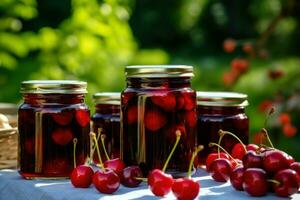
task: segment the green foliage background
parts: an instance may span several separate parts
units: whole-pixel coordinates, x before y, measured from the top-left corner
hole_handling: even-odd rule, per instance
[[[198,90],[230,90],[248,93],[250,104],[248,111],[251,121],[251,134],[255,133],[263,126],[264,114],[257,111],[260,103],[266,99],[275,99],[279,95],[287,100],[292,96],[299,95],[300,85],[300,48],[300,3],[296,0],[245,0],[241,1],[213,0],[163,0],[62,0],[0,0],[0,86],[2,90],[0,94],[0,102],[9,102],[18,103],[22,100],[19,93],[20,81],[34,79],[76,79],[88,81],[89,93],[87,97],[88,104],[92,107],[91,96],[94,92],[115,91],[121,91],[125,84],[123,67],[130,64],[189,64],[195,67],[195,77],[193,81],[194,88]],[[270,56],[266,61],[256,58],[250,58],[250,71],[240,79],[234,86],[229,88],[224,86],[222,80],[222,74],[230,68],[230,62],[233,58],[246,56],[242,51],[240,46],[244,41],[254,42],[266,29],[271,22],[281,12],[283,16],[279,23],[269,36],[264,48],[268,49]],[[290,108],[288,104],[282,103],[270,123],[273,131],[271,135],[279,147],[287,149],[300,159],[299,133],[293,138],[284,137],[278,124],[276,116],[282,111],[290,112],[293,117],[293,124],[299,129],[300,107],[298,102],[296,107]],[[239,47],[234,54],[226,54],[222,48],[222,42],[229,37],[237,39]],[[284,77],[276,81],[268,79],[268,69],[279,68],[284,71]]]

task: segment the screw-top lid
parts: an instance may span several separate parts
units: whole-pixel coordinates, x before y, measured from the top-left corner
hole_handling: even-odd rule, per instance
[[[73,80],[30,80],[28,81],[24,81],[21,83],[21,87],[20,92],[26,94],[30,93],[37,94],[83,94],[87,93],[87,83],[85,82]]]
[[[242,93],[228,92],[197,92],[197,105],[206,106],[216,106],[231,107],[229,106],[237,107],[241,107],[248,106],[249,104],[247,100],[247,95]]]
[[[93,95],[93,99],[96,105],[97,104],[105,104],[120,105],[120,99],[121,94],[116,92],[104,92],[102,93],[96,93]]]
[[[125,69],[125,73],[126,77],[133,78],[153,78],[174,77],[193,77],[193,68],[192,66],[180,65],[138,65],[134,66],[127,66]]]

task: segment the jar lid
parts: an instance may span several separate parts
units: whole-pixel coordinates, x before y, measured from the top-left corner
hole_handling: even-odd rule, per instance
[[[83,94],[87,93],[87,83],[85,82],[73,80],[30,80],[28,81],[24,81],[21,83],[21,87],[20,92],[26,94],[30,93],[37,94]]]
[[[93,95],[93,99],[96,105],[97,104],[105,104],[120,105],[120,102],[121,94],[117,92],[104,92],[102,93],[96,93]]]
[[[133,78],[153,78],[174,77],[193,77],[193,68],[192,66],[180,65],[138,65],[134,66],[127,66],[125,69],[125,73],[126,77]]]
[[[242,93],[228,92],[197,92],[197,105],[208,106],[216,106],[231,107],[229,106],[236,107],[241,107],[248,106],[249,104],[247,100],[247,95]]]

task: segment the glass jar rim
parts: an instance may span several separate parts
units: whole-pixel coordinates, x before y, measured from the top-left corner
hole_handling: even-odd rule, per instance
[[[26,81],[22,81],[21,86],[20,93],[25,94],[86,94],[87,92],[87,83],[82,81],[72,80],[30,80]]]
[[[131,66],[126,66],[125,69],[125,73],[126,77],[131,78],[154,78],[175,77],[173,78],[180,77],[192,77],[194,76],[193,71],[193,66],[181,65],[133,65]]]
[[[201,91],[197,91],[197,105],[204,106],[212,106],[231,107],[244,107],[249,105],[249,103],[247,99],[248,95],[247,94],[232,92],[224,92],[220,91],[212,92]]]
[[[105,104],[120,105],[121,93],[117,92],[102,92],[100,93],[95,93],[93,96],[93,100],[95,104]]]

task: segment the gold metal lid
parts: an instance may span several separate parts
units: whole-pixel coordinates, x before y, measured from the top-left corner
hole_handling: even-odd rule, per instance
[[[134,66],[127,66],[125,69],[125,73],[126,77],[133,78],[153,78],[174,77],[193,77],[193,68],[192,66],[180,65],[138,65]]]
[[[20,92],[26,94],[30,93],[37,94],[83,94],[87,93],[87,83],[85,82],[73,80],[30,80],[28,81],[24,81],[21,83],[21,87]]]
[[[104,92],[102,93],[96,93],[93,95],[93,99],[96,105],[97,104],[105,104],[120,105],[120,102],[121,94],[116,92]]]
[[[200,91],[202,92],[197,92],[197,105],[208,106],[214,106],[231,107],[229,106],[236,107],[244,107],[249,105],[249,104],[247,100],[247,95],[242,93],[228,92],[204,92]]]

